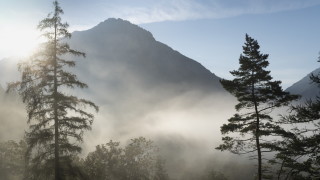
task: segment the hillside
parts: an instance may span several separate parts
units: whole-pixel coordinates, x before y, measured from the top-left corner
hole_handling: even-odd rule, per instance
[[[297,94],[301,95],[301,100],[311,99],[315,99],[318,95],[319,97],[319,87],[309,79],[311,74],[318,75],[320,72],[320,68],[318,68],[304,77],[300,80],[285,90],[293,94]]]

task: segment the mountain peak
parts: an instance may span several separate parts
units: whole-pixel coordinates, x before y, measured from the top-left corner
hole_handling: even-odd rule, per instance
[[[122,24],[131,25],[138,26],[134,24],[133,24],[126,20],[124,20],[120,18],[109,18],[104,21],[99,23],[97,26],[104,25],[112,24],[113,25],[122,25],[120,24],[124,25]]]
[[[112,18],[106,20],[89,30],[73,33],[73,37],[70,41],[71,47],[86,52],[89,60],[90,57],[92,64],[88,65],[92,69],[96,69],[95,72],[102,71],[106,71],[110,74],[117,74],[123,79],[123,74],[127,74],[132,80],[141,82],[144,86],[163,88],[163,84],[176,87],[173,89],[184,89],[181,91],[188,91],[194,89],[208,90],[212,92],[224,92],[224,90],[219,82],[219,78],[213,74],[199,63],[183,55],[164,44],[155,40],[152,34],[146,30],[125,20]],[[121,82],[125,80],[120,79],[117,81]]]
[[[134,26],[138,28],[143,29],[138,26],[129,22],[129,21],[118,18],[108,18],[108,19],[102,22],[101,22],[92,29],[97,28],[119,28],[128,27],[132,28]]]
[[[144,39],[148,38],[152,40],[155,40],[152,34],[148,31],[142,28],[137,25],[133,24],[130,22],[129,21],[118,18],[119,19],[114,18],[110,18],[106,20],[102,22],[101,22],[97,25],[91,29],[87,30],[90,31],[94,31],[95,33],[108,35],[108,34],[124,36],[131,36]]]

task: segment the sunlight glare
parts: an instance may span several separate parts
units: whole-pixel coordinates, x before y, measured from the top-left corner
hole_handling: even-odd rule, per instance
[[[32,53],[40,42],[41,39],[39,33],[36,29],[31,29],[23,27],[17,27],[12,26],[8,27],[2,27],[0,30],[0,57],[26,57],[32,54]]]

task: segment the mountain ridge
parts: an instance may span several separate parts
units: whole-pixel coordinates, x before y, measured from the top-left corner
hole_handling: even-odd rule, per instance
[[[290,92],[292,94],[296,94],[301,95],[301,99],[302,101],[310,99],[315,99],[318,95],[319,97],[319,88],[316,84],[311,81],[310,76],[311,74],[318,75],[320,72],[320,68],[315,69],[315,70],[308,74],[300,80],[295,83],[286,89],[286,91]]]
[[[190,87],[203,90],[207,88],[216,91],[224,91],[219,81],[219,77],[212,73],[198,62],[191,59],[183,55],[164,44],[155,40],[151,33],[136,25],[131,24],[130,22],[119,19],[109,19],[88,30],[79,32],[75,32],[69,42],[70,46],[81,51],[87,52],[87,57],[85,61],[80,61],[79,64],[88,61],[93,62],[90,64],[99,64],[98,67],[90,67],[94,65],[83,65],[92,69],[96,68],[102,71],[101,67],[110,67],[108,74],[117,73],[129,74],[136,77],[135,81],[140,81],[144,85],[159,86],[153,82],[157,81],[158,84],[179,84]],[[94,36],[99,33],[101,36]]]

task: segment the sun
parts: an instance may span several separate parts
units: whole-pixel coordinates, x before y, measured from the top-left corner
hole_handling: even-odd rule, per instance
[[[40,33],[35,29],[34,29],[27,27],[11,26],[7,26],[9,27],[1,27],[0,30],[0,57],[26,57],[32,54],[32,53],[40,42],[41,40]]]

